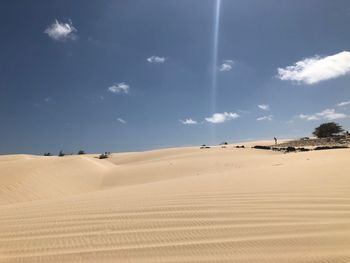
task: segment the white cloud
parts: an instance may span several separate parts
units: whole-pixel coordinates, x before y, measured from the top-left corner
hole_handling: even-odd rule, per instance
[[[316,115],[310,115],[300,114],[298,117],[301,119],[310,121],[313,120],[318,120],[321,118]]]
[[[266,104],[261,104],[257,106],[259,107],[258,108],[262,109],[260,110],[269,111],[270,110],[270,106]]]
[[[304,114],[300,114],[298,117],[301,119],[307,120],[308,121],[325,119],[326,120],[333,120],[345,118],[349,117],[346,114],[342,113],[338,113],[333,109],[327,109],[321,112],[309,115]]]
[[[164,63],[166,59],[164,58],[166,57],[152,56],[148,58],[147,57],[147,61],[150,63],[155,63],[159,64]]]
[[[44,97],[44,102],[48,103],[52,101],[52,98],[50,97],[46,97],[45,99]]]
[[[120,118],[117,118],[117,121],[123,124],[126,124],[127,123],[124,119]]]
[[[234,62],[233,60],[223,60],[223,62],[219,67],[219,71],[230,71],[232,68],[232,66]]]
[[[293,65],[285,68],[278,68],[278,73],[277,77],[282,80],[290,80],[311,85],[325,80],[332,79],[345,75],[350,73],[350,52],[344,51],[333,55],[324,57],[316,56],[302,60],[297,62]]]
[[[343,101],[345,102],[341,102],[336,105],[336,106],[340,107],[344,107],[345,106],[350,105],[350,101]]]
[[[181,123],[185,125],[193,125],[197,124],[197,121],[194,120],[190,118],[186,118],[185,120],[180,120]]]
[[[337,119],[346,118],[347,116],[347,115],[343,113],[338,113],[334,111],[336,110],[332,109],[327,109],[321,112],[316,114],[316,115],[328,120],[333,120]]]
[[[263,116],[256,119],[258,121],[265,121],[263,120],[271,121],[273,119],[273,115],[269,115],[267,116]]]
[[[230,120],[233,120],[240,117],[237,113],[227,112],[223,112],[225,113],[215,113],[210,117],[205,118],[206,121],[212,123],[216,124],[219,123],[223,123]]]
[[[55,22],[50,25],[44,32],[45,33],[51,38],[58,41],[73,40],[75,40],[77,37],[75,33],[77,30],[72,24],[70,20],[69,23],[61,23],[57,20],[55,20]]]
[[[116,94],[120,93],[124,93],[127,94],[129,92],[130,86],[127,84],[123,82],[121,83],[117,83],[108,88],[108,92],[109,91]]]
[[[224,63],[219,66],[219,71],[229,71],[233,68],[232,67],[230,64]]]

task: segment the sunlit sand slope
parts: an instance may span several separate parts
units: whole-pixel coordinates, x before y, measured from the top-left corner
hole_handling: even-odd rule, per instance
[[[104,176],[112,172],[116,165],[106,162],[101,162],[97,159],[89,156],[44,157],[24,155],[15,155],[13,156],[0,156],[0,204],[51,198],[62,197],[72,194],[88,192],[100,189]]]
[[[250,149],[235,149],[230,146],[226,149],[216,148],[201,150],[194,148],[171,149],[140,153],[114,154],[109,160],[99,160],[90,156],[47,159],[43,157],[19,156],[0,157],[0,186],[1,191],[0,220],[0,262],[277,262],[350,262],[350,149],[286,154]],[[46,166],[47,171],[37,174],[27,167]],[[50,185],[52,194],[44,192],[45,184]],[[61,187],[72,184],[69,191]],[[33,193],[40,193],[40,198],[35,199]],[[20,169],[23,173],[11,172]],[[30,171],[27,178],[25,170]]]

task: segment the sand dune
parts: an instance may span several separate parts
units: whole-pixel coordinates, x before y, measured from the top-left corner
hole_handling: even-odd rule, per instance
[[[97,160],[93,155],[58,157],[42,157],[22,155],[0,157],[0,262],[312,262],[350,262],[350,168],[349,163],[350,149],[285,154],[253,149],[237,149],[229,146],[224,149],[217,147],[209,149],[187,148],[169,149],[138,153],[113,154],[109,160]]]
[[[100,189],[104,178],[107,174],[112,173],[116,166],[108,162],[102,162],[97,159],[90,156],[67,156],[63,158],[59,157],[44,157],[24,155],[17,156],[0,156],[0,180],[1,184],[0,189],[0,204],[51,198],[63,197],[67,195],[88,192]]]

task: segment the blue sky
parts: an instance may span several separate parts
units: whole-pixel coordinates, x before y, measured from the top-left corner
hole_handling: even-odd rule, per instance
[[[89,152],[142,150],[162,147],[194,145],[278,137],[290,138],[310,135],[314,127],[325,121],[335,121],[350,130],[350,6],[350,1],[341,1],[221,0],[217,45],[217,60],[214,61],[215,24],[217,0],[176,0],[84,1],[5,0],[0,2],[0,28],[1,32],[0,53],[0,153],[13,153],[76,152],[81,149]],[[217,80],[213,86],[214,73]]]

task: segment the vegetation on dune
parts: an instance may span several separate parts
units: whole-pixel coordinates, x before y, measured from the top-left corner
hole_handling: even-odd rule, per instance
[[[205,145],[204,143],[203,145],[201,145],[200,149],[209,149],[210,147]]]
[[[323,150],[338,149],[345,149],[349,147],[347,146],[320,146],[313,149],[316,150]]]
[[[319,138],[322,138],[331,137],[340,133],[344,131],[342,127],[338,124],[334,122],[327,122],[329,123],[324,123],[319,126],[314,130],[313,135],[314,135]]]
[[[271,147],[269,146],[268,146],[257,145],[253,146],[253,148],[258,149],[267,150],[271,150]]]
[[[314,150],[320,150],[335,149],[348,148],[349,142],[349,132],[345,132],[341,125],[334,122],[328,122],[322,124],[315,128],[313,133],[317,138],[302,137],[298,140],[290,141],[278,144],[273,145],[256,145],[251,147],[255,149],[268,150],[278,151],[287,153],[292,152],[304,152]],[[105,152],[94,158],[105,159],[110,157],[111,153],[109,152]],[[225,141],[221,143],[220,142],[221,148],[227,148],[228,142]],[[200,149],[210,149],[211,147],[204,144],[200,146]],[[86,154],[84,150],[79,150],[76,154],[81,155]],[[60,157],[67,155],[61,150],[58,155]],[[235,148],[245,148],[245,145],[236,145]],[[44,156],[53,156],[48,151]],[[309,147],[311,148],[304,148]]]
[[[101,154],[100,154],[98,158],[101,159],[103,159],[110,158],[108,157],[112,154],[110,152],[106,152]]]

